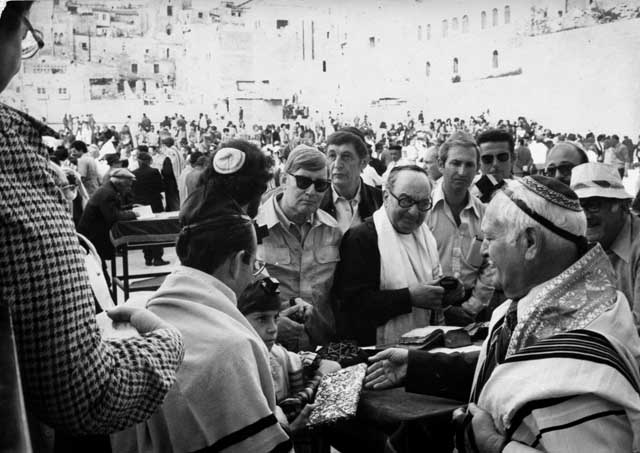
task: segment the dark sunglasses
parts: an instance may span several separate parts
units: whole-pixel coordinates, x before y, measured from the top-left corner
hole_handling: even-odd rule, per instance
[[[506,162],[508,161],[510,156],[508,152],[504,152],[506,153],[502,153],[495,155],[489,154],[481,156],[480,158],[483,164],[487,165],[491,165],[494,161],[494,157],[500,162]]]
[[[43,38],[43,34],[39,30],[35,30],[28,19],[26,17],[22,17],[22,19],[27,28],[28,32],[24,39],[22,40],[21,57],[23,59],[27,59],[31,58],[36,55],[37,52],[44,47],[45,44]]]
[[[294,177],[296,182],[297,187],[302,190],[306,190],[313,184],[316,192],[324,192],[328,189],[330,185],[330,181],[324,179],[314,180],[308,177],[300,175],[294,175],[290,173],[288,174]]]
[[[553,165],[548,166],[543,172],[545,176],[552,177],[556,177],[557,171],[563,176],[570,176],[575,165],[569,164],[562,164],[557,166]]]
[[[390,191],[388,191],[390,195],[394,197],[398,201],[398,205],[402,208],[410,208],[414,205],[417,205],[419,211],[425,212],[429,210],[432,206],[432,199],[428,198],[421,200],[415,200],[409,196],[403,195],[399,197],[394,194]]]

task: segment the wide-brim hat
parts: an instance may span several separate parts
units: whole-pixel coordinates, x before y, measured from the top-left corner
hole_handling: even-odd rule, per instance
[[[622,180],[618,171],[614,166],[602,163],[585,163],[572,168],[571,187],[580,199],[595,197],[621,199],[631,199],[634,197],[625,190]]]

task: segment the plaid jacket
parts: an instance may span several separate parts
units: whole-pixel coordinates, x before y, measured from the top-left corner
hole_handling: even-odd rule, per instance
[[[175,372],[184,356],[181,334],[176,329],[162,329],[143,336],[121,341],[102,341],[96,322],[92,296],[79,245],[71,218],[65,210],[64,201],[48,165],[48,155],[40,137],[53,132],[29,116],[0,104],[0,303],[9,306],[13,321],[24,393],[28,409],[41,420],[54,428],[74,433],[105,433],[119,430],[148,418],[162,401],[175,379]]]

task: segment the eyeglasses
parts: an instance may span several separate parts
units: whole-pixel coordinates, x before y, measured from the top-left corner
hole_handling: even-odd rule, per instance
[[[296,186],[301,190],[305,190],[313,184],[316,192],[324,192],[328,189],[330,185],[330,181],[322,179],[314,180],[308,177],[300,175],[295,175],[288,173],[289,175],[294,177],[296,182]]]
[[[45,44],[43,38],[43,34],[38,30],[34,29],[29,21],[26,17],[22,17],[22,19],[27,28],[28,32],[25,36],[22,41],[21,56],[22,59],[27,59],[31,58],[36,55],[39,50],[43,48]]]
[[[553,165],[549,165],[543,172],[545,176],[550,177],[555,177],[558,171],[560,175],[566,177],[571,175],[574,164],[562,164],[557,166]]]
[[[604,204],[602,199],[596,197],[592,197],[594,198],[581,199],[580,204],[585,212],[592,214],[598,214],[602,209]]]
[[[483,155],[480,158],[483,164],[488,165],[492,165],[494,162],[494,157],[500,162],[506,162],[509,160],[510,154],[507,152],[503,152],[505,153],[500,153],[496,155],[491,154]]]
[[[387,192],[392,196],[398,201],[398,205],[402,208],[410,208],[414,205],[417,205],[419,211],[425,212],[429,210],[432,206],[432,199],[428,198],[421,200],[415,200],[409,196],[403,195],[399,197],[394,194],[390,191]]]
[[[266,266],[266,262],[262,260],[256,259],[255,261],[254,259],[253,270],[253,275],[256,276],[261,274],[264,270]]]

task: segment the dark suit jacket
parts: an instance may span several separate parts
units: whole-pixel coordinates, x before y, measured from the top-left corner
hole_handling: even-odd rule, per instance
[[[380,290],[380,254],[378,248],[378,237],[373,220],[370,216],[363,223],[348,230],[343,237],[340,249],[341,260],[336,269],[334,280],[334,290],[339,300],[336,312],[338,336],[342,339],[354,339],[362,346],[376,344],[376,331],[378,326],[397,316],[411,311],[412,306],[408,289],[388,290]]]
[[[133,197],[133,202],[137,204],[150,205],[154,213],[163,211],[162,198],[162,193],[164,190],[164,185],[161,174],[157,169],[149,167],[140,167],[132,172],[136,177],[132,187]]]
[[[364,184],[360,177],[361,188],[360,193],[360,201],[358,205],[358,211],[360,218],[364,220],[368,217],[372,216],[375,211],[382,205],[382,192],[380,189]],[[336,209],[333,200],[333,190],[327,190],[320,205],[320,208],[331,215],[336,219]]]
[[[112,259],[114,255],[114,248],[110,240],[109,232],[114,223],[120,220],[131,220],[137,218],[132,211],[123,209],[123,203],[121,195],[117,191],[113,183],[109,182],[102,186],[92,195],[87,204],[80,220],[78,227],[78,232],[84,235],[93,243],[102,259]]]

